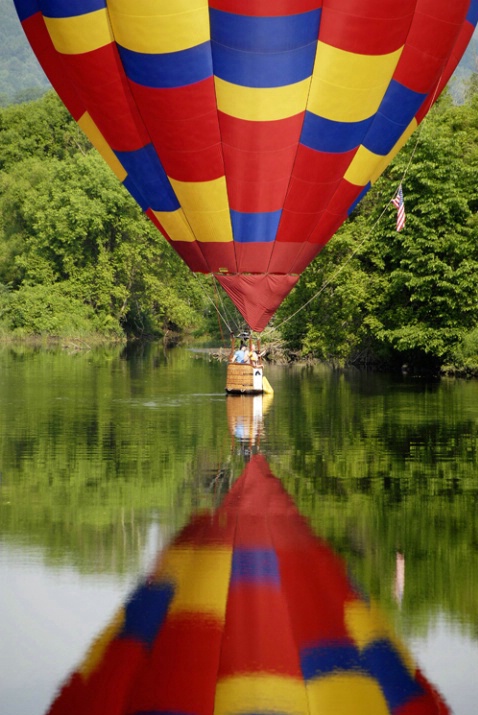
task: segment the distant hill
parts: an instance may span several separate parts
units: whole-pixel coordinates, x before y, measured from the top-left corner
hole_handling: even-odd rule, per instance
[[[14,7],[13,0],[0,0],[0,106],[36,98],[45,92],[50,85],[40,66],[32,52],[21,27]],[[457,104],[463,101],[466,85],[466,81],[472,73],[477,71],[478,51],[478,35],[476,32],[450,84],[450,89]]]
[[[475,32],[465,53],[450,82],[450,90],[455,102],[461,104],[464,100],[468,81],[473,73],[478,73],[478,31]]]
[[[50,85],[34,55],[23,32],[14,7],[13,0],[0,0],[0,106],[35,98],[43,94]]]

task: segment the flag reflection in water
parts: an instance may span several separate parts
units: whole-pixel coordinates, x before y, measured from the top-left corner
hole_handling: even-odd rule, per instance
[[[255,454],[214,513],[196,515],[159,558],[152,574],[140,584],[119,614],[92,647],[82,664],[66,683],[49,711],[50,715],[242,715],[277,713],[281,715],[429,715],[449,712],[444,702],[415,666],[412,659],[376,606],[359,592],[348,576],[346,566],[327,544],[314,535],[277,478],[273,476],[263,456]]]

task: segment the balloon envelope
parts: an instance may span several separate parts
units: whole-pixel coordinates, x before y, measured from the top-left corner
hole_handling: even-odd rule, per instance
[[[98,639],[77,671],[72,675],[49,710],[49,715],[150,715],[168,714],[221,715],[264,713],[300,715],[447,715],[449,711],[440,697],[420,673],[406,649],[375,605],[360,593],[347,574],[346,566],[327,544],[315,536],[261,455],[255,455],[214,514],[199,515],[193,518],[162,556],[150,577],[138,587],[109,628]]]
[[[214,274],[254,331],[263,329],[302,271],[328,241],[417,126],[447,82],[471,38],[478,16],[478,0],[250,0],[14,0],[23,28],[43,68],[70,112],[139,204],[193,271]]]

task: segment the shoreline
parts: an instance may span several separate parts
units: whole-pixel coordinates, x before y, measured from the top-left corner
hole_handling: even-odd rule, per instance
[[[26,347],[41,349],[59,349],[80,352],[102,347],[122,347],[160,342],[170,347],[182,345],[190,350],[194,358],[228,362],[230,354],[230,347],[201,347],[200,340],[195,347],[195,340],[189,336],[167,335],[153,339],[102,336],[97,334],[83,337],[67,337],[40,335],[17,336],[13,335],[0,335],[0,347]],[[376,373],[400,374],[411,378],[432,379],[444,378],[469,380],[478,378],[478,365],[461,366],[450,364],[444,364],[434,371],[410,364],[399,366],[375,362],[364,364],[356,362],[345,362],[339,359],[323,360],[309,356],[302,357],[278,345],[266,352],[265,364],[288,366],[323,366],[335,371],[353,370]]]

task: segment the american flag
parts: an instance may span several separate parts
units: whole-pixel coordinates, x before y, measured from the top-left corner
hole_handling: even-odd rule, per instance
[[[392,200],[393,205],[396,207],[397,211],[396,230],[400,231],[404,228],[406,220],[405,209],[403,194],[402,185],[400,184],[398,188],[397,192],[395,196]]]

